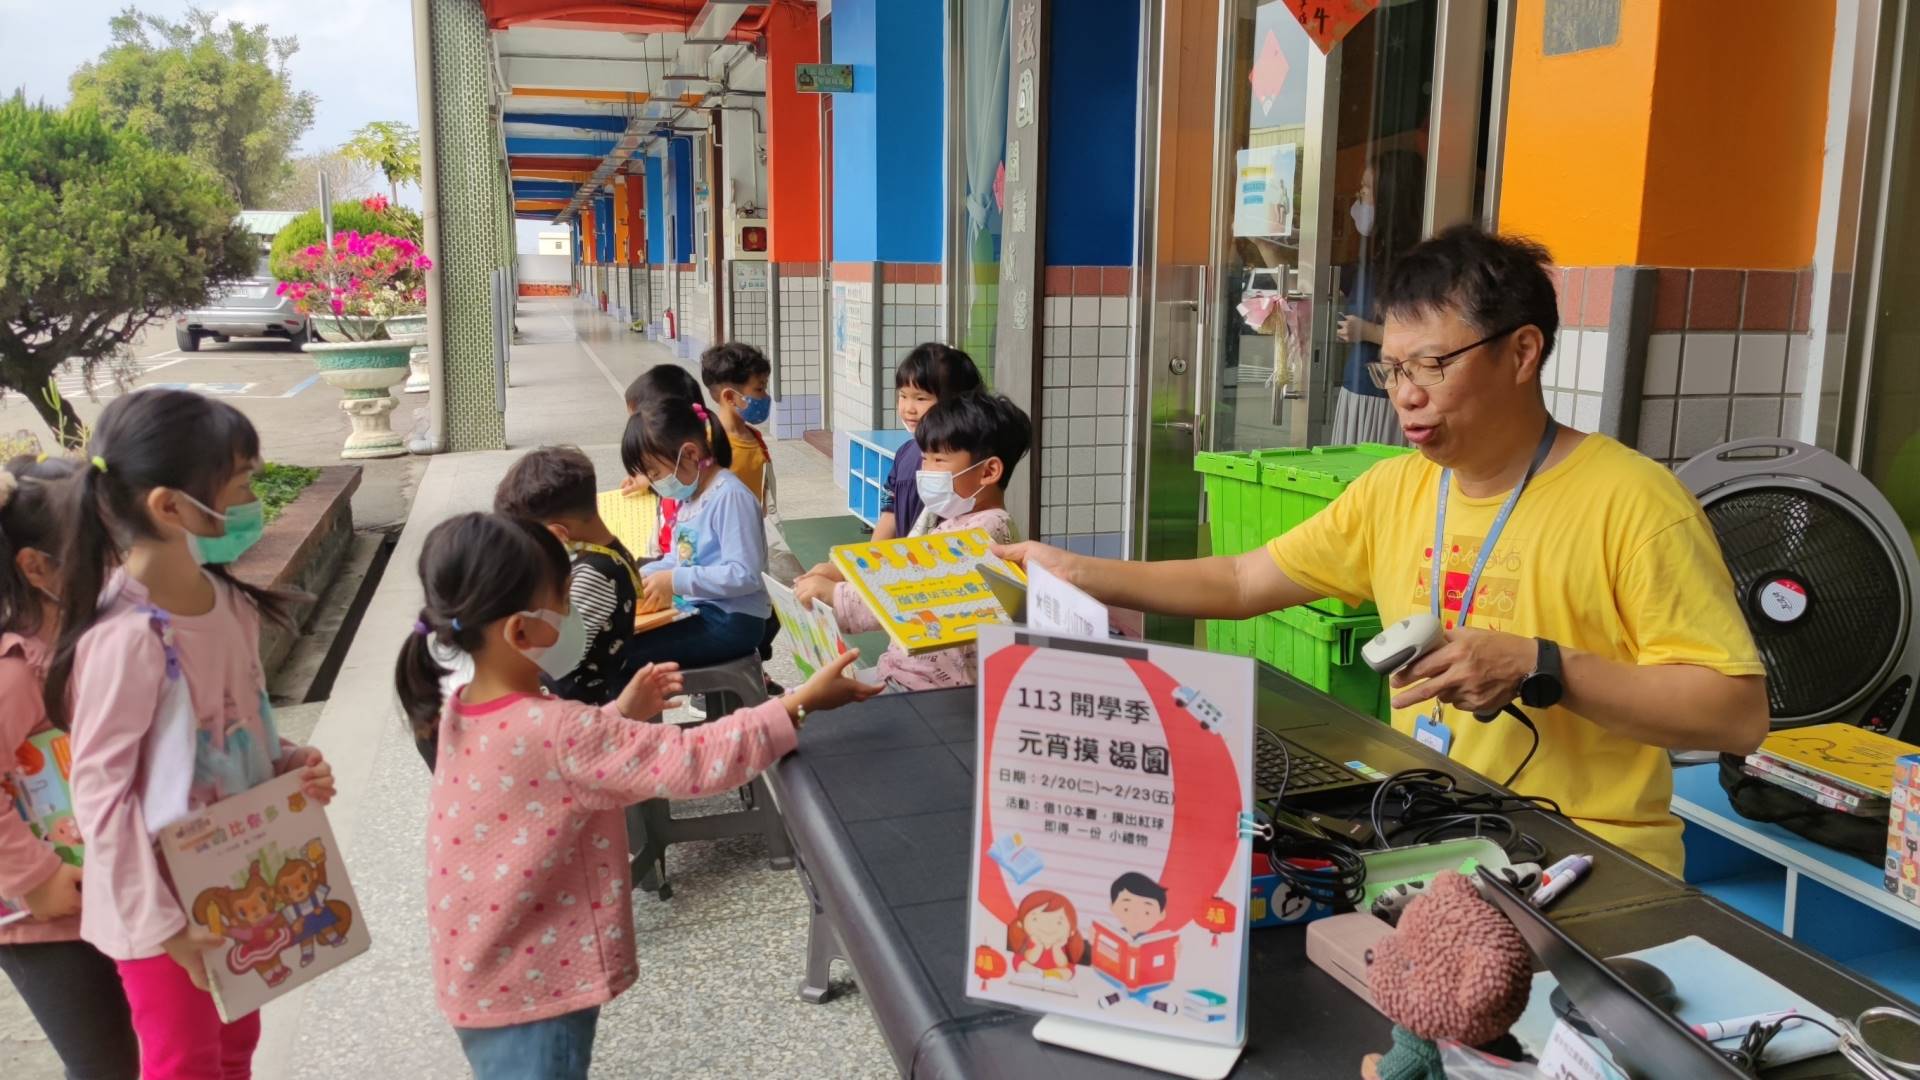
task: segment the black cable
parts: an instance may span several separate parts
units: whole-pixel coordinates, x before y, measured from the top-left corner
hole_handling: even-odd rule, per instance
[[[1461,791],[1453,774],[1434,769],[1412,769],[1392,774],[1376,790],[1369,808],[1369,821],[1381,846],[1386,847],[1433,842],[1465,836],[1483,836],[1495,839],[1515,862],[1545,862],[1546,846],[1517,827],[1510,815],[1535,808],[1560,813],[1559,804],[1545,797]],[[1397,820],[1390,826],[1384,812],[1397,802]]]
[[[1510,703],[1501,710],[1517,719],[1531,734],[1532,738],[1530,747],[1523,760],[1501,786],[1511,789],[1515,781],[1531,761],[1540,744],[1541,739],[1539,731],[1534,722],[1516,706]]]
[[[1262,842],[1274,873],[1292,892],[1336,908],[1357,907],[1364,895],[1366,868],[1361,854],[1349,845],[1333,839],[1305,834],[1297,830],[1281,817],[1281,805],[1290,782],[1292,761],[1286,741],[1264,726],[1255,726],[1259,736],[1273,742],[1283,754],[1283,768],[1281,780],[1271,799],[1256,806],[1273,832],[1272,837]],[[1318,860],[1332,864],[1327,869],[1294,866],[1288,859]]]

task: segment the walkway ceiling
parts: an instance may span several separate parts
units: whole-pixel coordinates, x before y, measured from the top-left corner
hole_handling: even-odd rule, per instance
[[[745,107],[764,95],[764,61],[755,54],[755,41],[773,4],[719,3],[708,0],[598,0],[483,0],[493,35],[496,104],[518,216],[564,222],[657,138],[708,128],[713,107]]]

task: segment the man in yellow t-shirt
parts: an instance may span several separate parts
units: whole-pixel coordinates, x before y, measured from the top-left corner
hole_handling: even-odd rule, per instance
[[[1449,641],[1394,677],[1393,725],[1497,782],[1515,773],[1515,790],[1554,799],[1578,824],[1677,876],[1683,865],[1680,822],[1671,815],[1668,748],[1749,752],[1769,726],[1764,673],[1715,539],[1699,505],[1669,471],[1608,437],[1555,426],[1546,409],[1538,380],[1559,322],[1545,249],[1464,226],[1448,230],[1402,256],[1384,290],[1385,326],[1380,360],[1372,367],[1416,453],[1378,463],[1320,514],[1247,555],[1145,564],[1079,557],[1034,543],[1001,549],[1012,558],[1039,562],[1107,603],[1192,617],[1239,619],[1329,596],[1377,602],[1383,623],[1437,608]],[[1473,719],[1517,702],[1539,729],[1539,743],[1513,718]],[[1448,477],[1438,563],[1439,601],[1434,603],[1435,540],[1443,477]]]

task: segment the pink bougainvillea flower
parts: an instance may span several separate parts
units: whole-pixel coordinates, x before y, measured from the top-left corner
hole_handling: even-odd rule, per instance
[[[344,313],[345,305],[343,301],[336,297],[330,301],[330,307],[332,311],[336,316]]]

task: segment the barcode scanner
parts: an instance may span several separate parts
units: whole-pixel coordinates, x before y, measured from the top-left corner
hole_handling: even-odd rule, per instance
[[[1372,670],[1384,676],[1398,671],[1445,643],[1446,635],[1440,621],[1430,613],[1421,612],[1385,628],[1361,649],[1362,659]],[[1481,723],[1489,723],[1505,712],[1517,720],[1532,734],[1532,742],[1525,758],[1503,786],[1510,786],[1530,761],[1539,745],[1539,732],[1531,719],[1513,704],[1473,713]]]

